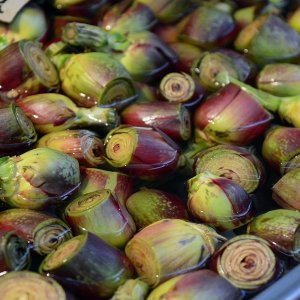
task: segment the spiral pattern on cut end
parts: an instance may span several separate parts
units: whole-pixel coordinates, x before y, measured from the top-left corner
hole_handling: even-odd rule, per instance
[[[59,84],[59,78],[58,73],[54,66],[50,60],[46,55],[42,49],[35,43],[31,41],[26,41],[23,45],[23,54],[27,62],[34,73],[45,86],[50,87],[57,88]]]
[[[25,240],[14,234],[8,234],[7,241],[5,247],[5,251],[4,255],[6,259],[7,264],[12,271],[18,271],[23,270],[28,268],[31,262],[30,250]]]
[[[110,164],[115,167],[124,167],[129,163],[132,156],[135,150],[136,144],[136,140],[137,138],[134,129],[127,128],[123,129],[115,129],[107,139],[105,143],[105,152]]]
[[[194,95],[195,89],[195,84],[192,78],[192,77],[187,74],[183,73],[169,73],[169,74],[165,76],[162,80],[160,84],[160,91],[165,98],[171,102],[184,102],[189,100]]]
[[[3,276],[1,276],[0,281],[1,299],[11,300],[18,299],[32,299],[55,300],[59,299],[62,300],[66,300],[66,295],[63,289],[56,281],[51,278],[40,275],[40,274],[28,271],[21,271],[19,272],[11,272]]]
[[[72,238],[72,233],[70,228],[63,222],[55,219],[43,223],[37,230],[34,235],[34,250],[38,252],[39,254],[44,255],[49,253],[56,248],[66,241]]]
[[[221,254],[218,257],[217,266],[217,270],[219,274],[227,279],[235,286],[241,289],[250,290],[255,290],[270,282],[274,278],[276,270],[276,258],[267,241],[257,237],[251,236],[248,237],[244,236],[239,236],[230,240],[222,246]]]

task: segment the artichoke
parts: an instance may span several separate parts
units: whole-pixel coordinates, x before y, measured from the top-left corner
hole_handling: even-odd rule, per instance
[[[38,148],[25,152],[19,156],[3,157],[0,160],[0,175],[1,199],[12,206],[21,208],[42,209],[52,204],[59,204],[73,193],[80,186],[80,173],[78,161],[70,156],[58,151],[48,148]]]

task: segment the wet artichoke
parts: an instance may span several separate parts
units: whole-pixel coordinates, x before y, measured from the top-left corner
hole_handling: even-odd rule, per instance
[[[15,100],[32,94],[36,94],[44,92],[56,92],[59,88],[59,77],[56,68],[39,45],[33,41],[21,40],[21,41],[13,43],[0,51],[0,66],[1,70],[0,77],[0,99],[6,103],[10,103]]]
[[[202,86],[208,90],[213,91],[217,90],[221,87],[216,79],[220,73],[229,75],[242,81],[247,81],[252,80],[255,74],[256,70],[255,65],[241,54],[233,50],[227,49],[220,49],[212,51],[204,52],[203,54],[198,56],[198,58],[194,60],[191,70],[193,75],[198,79]]]
[[[204,172],[197,175],[187,181],[188,189],[188,203],[187,203],[189,210],[195,218],[207,224],[215,227],[220,230],[231,230],[239,227],[251,221],[254,217],[256,212],[253,201],[246,192],[240,185],[229,179],[216,176],[208,172]]]
[[[247,226],[247,233],[258,236],[270,242],[271,246],[278,251],[285,254],[285,255],[294,257],[298,262],[300,259],[300,212],[287,209],[275,209],[277,210],[272,210],[255,217]]]
[[[7,155],[11,155],[16,154],[28,149],[37,139],[36,131],[31,121],[30,120],[19,107],[14,104],[12,104],[6,107],[0,108],[0,118],[3,125],[0,128],[0,156]]]
[[[40,273],[57,280],[65,287],[75,292],[82,297],[90,299],[108,298],[112,296],[119,286],[123,284],[127,280],[133,277],[133,268],[130,262],[122,251],[105,243],[102,239],[90,233],[86,233],[77,236],[64,243],[54,251],[47,256],[42,262],[39,268]]]
[[[48,148],[38,148],[25,152],[19,156],[3,157],[0,160],[0,173],[1,199],[12,206],[21,208],[42,209],[52,204],[59,204],[73,193],[80,186],[80,173],[78,161],[70,156],[58,151]]]
[[[272,169],[279,173],[284,174],[289,171],[300,167],[300,128],[289,127],[279,126],[275,126],[270,129],[267,133],[263,142],[262,147],[262,154],[264,159]]]
[[[272,188],[272,197],[281,207],[285,208],[300,211],[300,168],[295,169],[291,170],[282,176],[276,183]]]
[[[277,62],[288,62],[294,60],[300,56],[300,37],[296,31],[291,27],[281,17],[270,14],[266,14],[258,17],[252,22],[240,31],[234,43],[237,50],[244,52],[255,62],[260,65],[264,65]]]
[[[60,151],[73,157],[77,159],[80,165],[83,165],[89,167],[93,167],[102,165],[106,162],[103,157],[104,151],[104,147],[102,139],[94,132],[87,130],[64,130],[56,132],[49,133],[41,137],[37,142],[36,147],[41,148],[49,148]]]
[[[200,300],[204,300],[210,298],[218,300],[237,300],[241,298],[241,292],[226,280],[214,272],[207,269],[195,271],[189,273],[177,276],[163,283],[150,292],[147,300],[166,300],[170,299],[183,300],[191,300],[195,299]]]
[[[41,275],[35,272],[29,271],[21,271],[17,272],[11,272],[5,275],[0,277],[0,281],[1,297],[8,300],[16,299],[16,297],[27,297],[28,299],[36,297],[39,299],[43,299],[48,300],[54,299],[67,300],[67,296],[64,290],[60,284],[56,280]]]
[[[127,39],[128,43],[128,47],[120,53],[116,53],[114,57],[125,66],[125,67],[134,80],[145,82],[152,82],[161,78],[174,67],[178,60],[177,54],[163,41],[156,35],[152,32],[148,31],[136,32],[128,34]]]
[[[127,198],[125,203],[128,210],[130,214],[133,218],[138,228],[142,228],[147,226],[157,221],[168,218],[179,219],[188,219],[187,211],[183,200],[174,193],[170,193],[162,190],[154,189],[149,189],[144,187]]]
[[[194,115],[194,123],[196,130],[199,130],[201,135],[206,139],[219,143],[226,144],[232,144],[241,146],[249,144],[255,141],[258,137],[262,135],[269,126],[273,117],[270,113],[263,108],[256,98],[240,87],[234,84],[228,84],[216,93],[210,96],[196,108]]]
[[[291,124],[295,127],[300,127],[300,121],[298,112],[300,107],[299,95],[282,97],[272,95],[261,90],[255,88],[232,77],[222,76],[218,76],[218,80],[220,84],[225,85],[229,83],[234,84],[243,90],[243,92],[250,96],[259,103],[265,108],[271,112],[278,114],[281,120],[285,123]]]
[[[177,275],[201,268],[214,252],[217,246],[219,240],[226,240],[222,236],[218,235],[212,228],[205,225],[188,222],[180,219],[164,219],[148,226],[141,230],[128,242],[125,248],[125,252],[134,266],[140,278],[153,287]]]
[[[212,3],[207,2],[201,5],[192,12],[188,17],[188,19],[179,35],[180,39],[189,43],[194,44],[202,48],[207,49],[224,46],[230,42],[235,36],[236,32],[236,26],[233,18],[230,13],[220,9]]]
[[[260,160],[250,151],[247,148],[230,145],[217,145],[201,151],[198,155],[195,156],[194,163],[194,169],[196,174],[199,174],[203,172],[208,171],[217,176],[227,178],[232,180],[239,184],[247,193],[251,193],[261,186],[262,186],[265,180],[265,171],[264,166]]]
[[[64,95],[55,93],[46,93],[29,96],[21,99],[17,101],[18,106],[23,110],[26,115],[32,122],[39,133],[47,133],[56,132],[72,128],[85,128],[93,129],[101,133],[105,133],[119,124],[119,117],[117,111],[113,108],[107,108],[94,106],[90,108],[78,107],[71,99]]]
[[[80,106],[87,107],[91,107],[96,105],[114,107],[120,108],[132,102],[136,97],[136,92],[130,76],[121,63],[114,59],[109,55],[104,53],[90,52],[88,53],[84,53],[76,54],[69,58],[65,64],[60,69],[60,77],[62,84],[62,90]]]
[[[164,99],[171,103],[179,103],[183,104],[186,108],[192,108],[196,107],[203,98],[205,94],[205,90],[202,85],[200,85],[198,81],[188,74],[187,73],[171,72],[164,76],[160,82],[159,90]]]
[[[275,63],[273,64],[269,64],[264,67],[259,73],[257,79],[257,86],[259,89],[278,96],[294,96],[300,94],[300,66],[296,64],[286,63]]]
[[[175,141],[180,142],[188,140],[191,136],[191,115],[189,111],[182,104],[178,103],[171,103],[160,101],[155,101],[148,103],[134,103],[125,108],[120,114],[122,124],[134,126],[147,127],[152,127],[157,128],[163,132]]]
[[[66,220],[71,226],[76,235],[88,231],[98,236],[110,245],[117,247],[122,248],[133,235],[136,229],[134,221],[124,206],[119,203],[112,194],[112,192],[106,189],[103,189],[95,192],[88,193],[76,198],[69,203],[65,210],[64,215]]]
[[[128,126],[123,125],[109,132],[104,141],[105,151],[105,157],[108,163],[115,168],[119,168],[131,176],[137,177],[144,180],[152,181],[172,173],[176,170],[179,158],[180,148],[169,137],[159,130],[154,128]]]
[[[151,9],[146,5],[137,1],[126,0],[115,4],[104,15],[99,21],[101,28],[110,32],[115,32],[125,34],[132,32],[137,32],[142,31],[149,30],[158,22],[154,15]]]
[[[77,194],[75,195],[83,195],[88,193],[106,189],[110,190],[115,198],[123,205],[125,205],[125,201],[133,192],[134,182],[133,178],[123,173],[114,171],[105,170],[97,168],[91,168],[81,167],[80,171],[81,173],[81,185]]]
[[[248,291],[254,291],[256,292],[264,288],[269,284],[276,280],[283,273],[283,266],[271,248],[270,244],[265,240],[257,236],[244,234],[232,238],[224,243],[214,254],[211,261],[211,268],[219,273],[219,275],[225,278],[236,287]]]
[[[48,214],[28,209],[12,208],[14,209],[8,209],[0,213],[0,231],[12,231],[18,236],[24,239],[28,243],[29,248],[40,255],[45,255],[56,249],[59,245],[72,238],[71,228],[59,218],[48,215]]]
[[[71,93],[75,100],[90,106],[97,96],[101,98],[101,91],[111,80],[118,79],[119,84],[118,88],[122,87],[120,79],[130,81],[131,76],[135,80],[146,82],[159,78],[174,66],[178,59],[176,53],[163,41],[155,34],[149,31],[133,32],[129,32],[126,36],[119,33],[112,33],[101,30],[98,26],[76,23],[69,23],[64,31],[64,41],[72,45],[81,46],[92,49],[94,51],[108,52],[112,55],[98,52],[92,52],[76,55],[72,60],[72,55],[64,56],[57,56],[54,60],[59,68],[70,57],[71,62],[68,66],[66,72],[60,73],[62,82],[62,87],[65,91]],[[133,89],[130,83],[123,83],[123,90],[124,96],[118,95],[120,102],[124,98],[125,94],[129,98],[133,96]],[[82,91],[78,89],[77,82],[72,82],[73,78],[81,75],[87,73],[86,78],[90,84],[83,82],[81,87]],[[68,82],[64,89],[64,78],[73,75],[69,79],[71,86]],[[107,104],[114,101],[103,100],[97,102],[101,104]],[[88,92],[92,85],[95,92]],[[72,85],[76,90],[72,93]],[[97,79],[99,75],[103,80]],[[108,84],[111,87],[113,83]],[[78,58],[81,61],[77,62]],[[85,99],[88,97],[92,99]]]

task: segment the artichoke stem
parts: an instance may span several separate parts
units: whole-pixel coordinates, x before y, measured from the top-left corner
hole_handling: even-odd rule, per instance
[[[226,75],[222,74],[217,77],[217,82],[222,85],[225,85],[229,83],[232,83],[237,85],[241,88],[247,93],[254,97],[263,107],[270,111],[274,113],[278,112],[279,109],[282,102],[282,98],[278,97],[275,96],[257,89],[247,84],[242,82],[237,79]]]
[[[195,83],[191,76],[187,74],[183,73],[168,73],[163,79],[160,84],[160,90],[164,97],[168,100],[172,102],[174,101],[177,102],[183,102],[189,100],[193,96],[195,88]]]
[[[76,114],[77,118],[75,119],[74,124],[75,125],[79,127],[84,127],[88,125],[89,127],[93,127],[103,129],[103,131],[107,132],[112,129],[118,126],[119,122],[119,116],[115,108],[108,108],[93,106],[95,107],[88,108],[84,108],[82,107],[77,110]]]
[[[76,22],[72,22],[67,24],[63,27],[62,34],[62,39],[69,44],[75,46],[86,47],[90,47],[94,50],[100,50],[107,45],[107,33],[100,29],[100,27],[83,23]]]
[[[104,51],[112,49],[119,51],[127,49],[129,47],[129,43],[126,39],[123,34],[119,33],[108,33],[104,31],[98,26],[88,24],[76,22],[66,24],[63,28],[62,33],[62,39],[67,43],[73,46],[86,47],[91,49],[94,51]]]

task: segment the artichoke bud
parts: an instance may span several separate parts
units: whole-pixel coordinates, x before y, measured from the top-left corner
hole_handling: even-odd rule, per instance
[[[4,49],[0,51],[0,67],[2,71],[0,75],[0,93],[2,101],[9,103],[15,100],[26,96],[43,92],[57,91],[59,87],[59,77],[56,68],[41,48],[36,42],[25,40],[21,40],[21,41],[13,43],[8,46]]]
[[[291,124],[295,127],[300,128],[300,121],[298,112],[300,107],[299,95],[282,97],[276,96],[255,88],[250,85],[240,81],[235,78],[228,76],[218,76],[218,80],[220,84],[224,85],[230,83],[234,84],[238,86],[246,93],[251,96],[265,108],[270,111],[278,114],[281,119],[285,122]]]
[[[100,238],[93,234],[86,232],[75,237],[60,245],[57,249],[46,256],[39,268],[39,272],[44,275],[55,279],[68,289],[73,291],[82,298],[93,299],[109,299],[120,286],[133,277],[134,273],[133,267],[128,259],[122,251],[106,243]]]
[[[149,103],[134,103],[125,108],[121,113],[122,124],[125,124],[135,126],[154,127],[159,129],[166,134],[176,142],[180,142],[185,141],[189,139],[191,135],[191,117],[189,112],[186,107],[178,103],[170,103],[162,101],[154,101]]]
[[[136,127],[127,125],[123,125],[111,130],[107,135],[104,142],[105,150],[105,158],[110,165],[116,168],[120,168],[131,176],[145,180],[150,181],[172,174],[177,168],[180,149],[176,143],[160,130],[156,128],[140,127]]]
[[[230,145],[219,145],[211,147],[200,152],[194,159],[194,165],[195,173],[199,174],[203,172],[208,171],[217,176],[227,178],[232,180],[239,184],[248,194],[253,192],[265,182],[265,170],[261,161],[250,151],[247,148]]]
[[[121,53],[116,53],[115,58],[123,64],[133,79],[144,82],[152,81],[155,79],[159,79],[173,67],[174,67],[178,60],[176,53],[172,50],[168,44],[161,40],[158,36],[153,33],[148,31],[142,32],[133,32],[128,34],[127,39],[129,43],[128,48]]]
[[[238,184],[231,180],[226,178],[216,176],[208,172],[204,172],[197,175],[187,181],[188,189],[188,209],[197,219],[222,231],[231,230],[240,227],[249,222],[254,218],[256,212],[253,201],[243,188]]]
[[[292,256],[298,261],[300,261],[300,212],[287,209],[275,209],[277,210],[272,210],[255,217],[247,226],[247,233],[258,236],[268,241],[275,250],[288,256]]]
[[[40,148],[43,147],[49,148],[63,152],[77,159],[81,166],[82,165],[93,167],[105,164],[105,161],[103,156],[104,152],[104,147],[103,142],[99,136],[95,133],[91,131],[87,130],[61,130],[63,131],[49,133],[41,137],[38,141],[36,147]]]
[[[29,247],[31,249],[39,255],[46,255],[58,247],[58,246],[72,237],[72,233],[70,227],[60,219],[45,213],[36,211],[31,209],[11,208],[1,212],[0,215],[0,231],[12,231],[18,236],[24,239]]]
[[[177,275],[189,272],[201,268],[206,261],[214,252],[217,246],[219,240],[226,240],[222,236],[218,235],[212,228],[205,225],[188,222],[180,219],[163,219],[146,227],[134,235],[134,236],[127,244],[125,248],[125,252],[134,266],[140,278],[153,287]]]
[[[30,120],[19,107],[14,104],[12,104],[6,107],[0,108],[0,118],[3,124],[0,128],[0,156],[7,155],[17,154],[18,152],[23,151],[30,146],[36,141],[37,137],[36,131],[33,124]]]
[[[65,95],[53,93],[46,93],[29,96],[18,100],[17,103],[34,125],[38,132],[43,133],[57,132],[71,128],[89,128],[105,133],[118,125],[119,121],[119,117],[116,109],[107,107],[99,107],[95,106],[90,108],[77,107],[73,101]]]
[[[282,176],[276,183],[272,188],[272,197],[274,201],[282,207],[288,209],[300,211],[300,168],[296,168],[291,170]]]
[[[192,299],[203,300],[211,298],[214,299],[227,299],[236,300],[241,299],[241,292],[236,288],[229,282],[220,276],[216,273],[210,270],[206,269],[201,269],[203,270],[193,271],[186,274],[179,275],[159,285],[159,286],[152,290],[147,299],[148,300],[159,300],[176,299],[180,300],[187,299]]]
[[[212,49],[212,48],[225,46],[227,44],[235,37],[236,33],[236,25],[234,20],[231,14],[218,8],[212,4],[207,3],[200,6],[193,11],[188,17],[188,19],[183,29],[180,33],[180,39],[189,43],[194,44],[202,48],[207,49]]]
[[[197,78],[202,85],[208,90],[214,91],[220,88],[220,84],[217,80],[217,76],[221,73],[224,76],[231,76],[241,81],[246,81],[250,79],[254,76],[255,70],[255,65],[242,55],[232,50],[226,49],[221,49],[215,51],[205,52],[196,60],[194,62],[192,68],[193,75]]]
[[[287,63],[276,63],[272,64],[268,64],[262,69],[258,75],[257,80],[257,85],[259,89],[272,94],[279,96],[295,96],[300,94],[300,66],[295,64]]]
[[[254,62],[260,65],[265,65],[270,63],[283,62],[289,62],[299,57],[300,53],[300,37],[294,29],[288,25],[288,23],[279,17],[271,14],[272,15],[263,15],[257,18],[251,23],[241,30],[235,41],[235,47],[237,50],[245,52]]]
[[[85,194],[76,198],[69,203],[65,210],[65,218],[77,234],[83,233],[87,231],[96,235],[112,246],[122,248],[133,235],[136,229],[134,221],[127,211],[116,199],[110,190],[105,189]]]
[[[131,77],[121,63],[114,59],[110,55],[103,53],[92,52],[73,55],[60,70],[60,76],[62,83],[62,90],[79,105],[88,108],[97,105],[101,106],[121,108],[135,100],[137,96]]]
[[[149,7],[143,3],[135,2],[131,0],[123,1],[112,6],[104,15],[101,19],[100,25],[102,29],[111,32],[117,32],[123,34],[127,34],[131,32],[138,32],[142,31],[149,30],[155,25],[157,21],[153,13]]]
[[[130,214],[133,218],[138,228],[143,228],[153,223],[162,219],[170,218],[175,219],[188,219],[188,216],[186,208],[182,199],[175,194],[171,193],[161,190],[155,189],[151,189],[143,187],[138,191],[134,193],[127,198],[125,203],[126,207]]]
[[[5,157],[1,158],[0,171],[0,182],[3,200],[12,206],[21,208],[42,209],[47,206],[54,203],[59,203],[63,201],[77,189],[80,184],[80,176],[79,165],[77,160],[59,151],[47,148],[39,148],[25,152],[19,156]]]
[[[255,97],[237,85],[233,84],[228,84],[216,93],[207,98],[196,108],[194,116],[194,122],[195,128],[201,130],[205,138],[218,143],[227,144],[232,144],[240,146],[246,145],[251,143],[264,133],[269,126],[273,117],[269,112],[265,110]]]
[[[277,126],[275,126],[268,131],[262,145],[262,154],[264,159],[272,169],[279,173],[284,174],[295,168],[299,168],[300,164],[300,128]]]
[[[125,206],[125,200],[133,193],[134,179],[125,174],[118,172],[110,171],[97,168],[91,168],[81,167],[81,177],[82,183],[79,190],[77,195],[80,196],[88,193],[106,189],[110,190],[118,202],[124,206]]]

